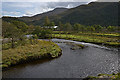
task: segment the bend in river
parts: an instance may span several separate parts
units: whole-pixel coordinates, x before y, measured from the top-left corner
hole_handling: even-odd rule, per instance
[[[87,76],[95,76],[100,73],[106,74],[117,73],[118,71],[118,50],[114,48],[109,48],[102,46],[97,45],[89,43],[80,42],[68,40],[60,39],[52,39],[52,41],[57,43],[60,47],[62,49],[62,53],[63,53],[61,57],[51,60],[42,60],[34,61],[30,63],[25,64],[21,64],[10,68],[10,69],[3,71],[3,77],[6,78],[83,78]],[[67,42],[70,42],[78,44],[82,44],[88,46],[83,49],[70,50],[72,46],[67,44]]]

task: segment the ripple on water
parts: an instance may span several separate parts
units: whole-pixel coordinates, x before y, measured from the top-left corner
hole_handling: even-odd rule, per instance
[[[114,49],[113,51],[110,47],[110,50],[107,48],[106,47],[93,44],[89,43],[80,42],[68,40],[60,39],[52,39],[52,41],[57,42],[58,42],[57,44],[59,45],[62,50],[63,54],[62,53],[61,57],[48,61],[41,63],[41,61],[36,61],[31,63],[18,65],[19,66],[15,66],[6,71],[3,71],[3,77],[8,77],[16,78],[14,77],[29,78],[76,78],[83,77],[81,78],[88,76],[98,76],[96,75],[101,73],[106,74],[112,74],[112,72],[118,72],[118,60],[120,56],[119,57],[117,53]],[[65,44],[65,42],[72,42],[78,44],[83,44],[89,46],[83,49],[71,50],[70,48],[71,46]]]

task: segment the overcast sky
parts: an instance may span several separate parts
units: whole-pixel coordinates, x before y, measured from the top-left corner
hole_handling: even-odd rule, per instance
[[[2,5],[2,16],[17,16],[15,17],[22,16],[31,16],[45,12],[52,10],[56,8],[61,7],[70,8],[75,7],[81,4],[83,4],[83,2],[3,2]]]
[[[26,2],[24,1],[29,2],[85,2],[94,1],[107,2],[113,2],[120,1],[120,0],[1,0],[4,2]]]
[[[86,4],[92,1],[97,1],[95,0],[2,0],[2,16],[13,16],[17,17],[24,16],[31,16],[45,12],[52,10],[58,7],[72,8],[78,6],[82,4]],[[113,1],[111,0],[98,0],[101,1]],[[114,0],[112,0],[114,1],[116,1]],[[116,0],[117,1],[119,0]]]

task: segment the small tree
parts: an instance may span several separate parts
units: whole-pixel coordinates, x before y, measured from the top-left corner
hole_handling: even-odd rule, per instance
[[[64,26],[60,21],[58,26],[59,34],[63,33],[61,32],[64,31]],[[60,36],[61,38],[61,35]]]
[[[36,45],[38,42],[38,36],[35,34],[33,37],[33,38],[35,42]]]
[[[98,25],[94,25],[95,30],[98,32],[100,32],[102,30],[102,26]]]
[[[52,22],[51,21],[50,26],[55,26],[55,24],[56,23]]]
[[[2,26],[3,28],[3,34],[4,38],[10,38],[11,40],[11,47],[14,48],[15,46],[15,42],[16,40],[21,38],[23,36],[23,32],[14,25],[14,24],[6,22],[3,22]]]
[[[45,26],[50,26],[50,21],[48,17],[48,15],[45,19],[44,27]]]
[[[66,23],[65,26],[65,30],[67,31],[71,31],[72,29],[72,25],[70,23]]]
[[[84,28],[84,26],[78,23],[75,23],[73,27],[75,31],[79,32],[80,30],[83,34]]]
[[[27,34],[32,34],[35,28],[35,26],[33,25],[29,25],[27,32]]]
[[[89,31],[90,31],[91,35],[93,31],[94,33],[95,29],[93,26],[88,26],[87,29]]]
[[[76,30],[78,32],[80,29],[80,24],[76,23],[75,23],[73,27],[75,32]]]
[[[42,28],[39,26],[35,26],[33,31],[32,34],[35,35],[36,34],[39,38],[41,35]]]
[[[26,23],[19,21],[17,21],[13,20],[12,23],[19,29],[23,32],[26,33],[28,28],[28,25]]]
[[[115,27],[113,26],[108,26],[107,29],[108,32],[112,32],[115,31]]]
[[[66,23],[64,27],[66,32],[66,38],[67,36],[68,32],[72,31],[72,25],[70,23]]]

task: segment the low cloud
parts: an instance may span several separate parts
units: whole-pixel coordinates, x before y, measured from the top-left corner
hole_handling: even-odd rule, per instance
[[[27,11],[25,15],[33,15],[33,13],[32,13],[28,11]]]
[[[84,2],[95,1],[97,0],[3,0],[3,2]]]
[[[116,2],[120,1],[120,0],[3,0],[3,2],[88,2],[92,1],[105,2]]]
[[[65,8],[72,8],[73,6],[74,5],[70,4]]]
[[[99,2],[119,2],[120,0],[96,0]]]
[[[17,3],[13,5],[10,6],[13,7],[17,7],[24,8],[33,7],[33,5],[31,4],[21,3],[23,4]]]
[[[97,1],[101,2],[108,1],[120,1],[118,0],[3,0],[2,5],[2,15],[5,16],[7,15],[12,16],[31,16],[45,12],[52,10],[58,7],[71,8],[78,6],[82,4],[86,4],[93,1]]]
[[[2,11],[3,16],[7,15],[12,16],[31,16],[45,12],[50,11],[58,7],[72,8],[73,7],[79,6],[79,5],[84,3],[79,2],[3,2],[2,6],[3,8],[2,7],[3,13]]]
[[[14,15],[16,16],[22,14],[19,12],[12,12],[2,11],[2,15],[7,15],[5,16]]]

